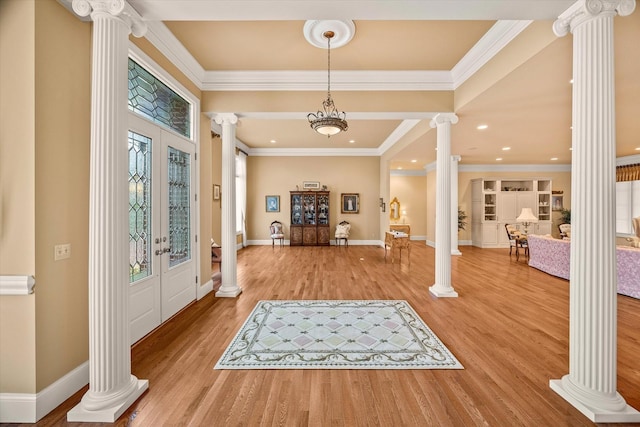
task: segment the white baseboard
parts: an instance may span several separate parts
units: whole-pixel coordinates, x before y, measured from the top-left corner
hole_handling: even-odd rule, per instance
[[[87,361],[82,364],[55,382],[38,393],[34,394],[24,393],[0,393],[0,422],[13,423],[35,423],[41,419],[83,387],[89,383],[89,362]]]
[[[209,293],[213,291],[213,281],[211,278],[210,280],[200,286],[197,287],[197,293],[196,297],[198,301],[201,299]]]
[[[381,245],[380,240],[355,240],[349,239],[349,245],[373,245],[377,246]],[[272,240],[247,240],[247,246],[256,245],[272,245]],[[336,246],[335,240],[330,240],[330,246]],[[286,246],[290,246],[290,241],[285,239],[284,244]],[[275,244],[276,247],[280,245],[277,241]]]

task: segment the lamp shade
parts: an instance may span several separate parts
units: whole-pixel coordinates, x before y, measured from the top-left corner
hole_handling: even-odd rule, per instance
[[[517,217],[516,221],[520,223],[536,223],[538,222],[538,218],[534,215],[531,209],[532,208],[523,208],[520,215]]]

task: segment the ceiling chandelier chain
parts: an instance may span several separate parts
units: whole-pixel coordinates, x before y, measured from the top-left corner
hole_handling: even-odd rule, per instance
[[[327,31],[322,35],[327,38],[328,58],[328,80],[327,99],[323,101],[323,110],[318,110],[317,113],[310,113],[307,115],[311,128],[323,135],[331,136],[348,129],[348,125],[346,121],[346,113],[338,111],[331,97],[330,88],[330,57],[331,39],[335,35],[333,31]]]

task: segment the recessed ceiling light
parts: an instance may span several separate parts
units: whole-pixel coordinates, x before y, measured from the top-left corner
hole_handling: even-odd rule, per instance
[[[570,79],[570,84],[573,84],[574,80],[572,79]]]
[[[496,158],[496,161],[500,161],[504,160],[500,157]]]
[[[636,147],[635,149],[636,151],[640,151],[640,147]]]
[[[503,151],[507,151],[511,149],[511,147],[503,147],[502,149]]]
[[[350,145],[351,144],[355,143],[355,140],[349,140]]]
[[[572,147],[571,148],[570,146],[569,151],[572,151]],[[640,148],[639,147],[639,149],[640,149]]]
[[[416,159],[412,159],[411,162],[411,163],[415,163],[418,161]]]
[[[552,161],[556,161],[559,159],[557,157],[553,157],[549,159]]]
[[[403,168],[402,167],[398,167],[397,170],[402,170]]]
[[[480,125],[478,125],[477,128],[479,130],[483,130],[488,128],[488,125],[484,124]]]
[[[271,142],[269,143],[275,144],[276,142],[277,141],[273,139],[269,141]]]

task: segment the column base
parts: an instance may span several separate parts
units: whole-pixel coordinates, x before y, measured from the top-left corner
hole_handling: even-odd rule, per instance
[[[550,380],[550,388],[558,394],[593,422],[596,423],[631,423],[640,422],[640,412],[628,405],[621,411],[612,411],[600,408],[596,408],[588,405],[578,399],[566,389],[561,379],[557,380]]]
[[[232,297],[230,298],[237,297],[242,291],[241,287],[236,286],[226,286],[224,285],[220,287],[220,288],[215,294],[216,297]]]
[[[440,286],[436,284],[433,284],[429,289],[430,293],[435,296],[440,298],[441,297],[458,297],[458,293],[451,287],[449,288],[445,288]]]
[[[461,256],[463,254],[458,250],[460,249],[452,249],[451,251],[451,255]]]
[[[125,401],[115,406],[101,410],[93,411],[85,409],[82,401],[67,413],[67,422],[93,422],[114,423],[148,388],[148,380],[137,380],[136,388],[127,396]]]

